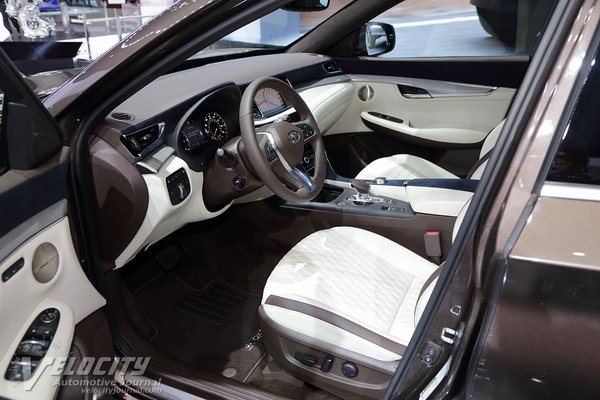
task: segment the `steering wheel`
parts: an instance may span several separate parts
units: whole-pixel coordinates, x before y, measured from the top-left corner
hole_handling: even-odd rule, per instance
[[[247,157],[258,176],[276,195],[289,202],[304,202],[312,200],[321,190],[324,184],[326,168],[326,159],[322,135],[310,110],[306,104],[296,91],[283,81],[272,77],[263,77],[252,82],[244,92],[241,100],[239,117],[242,140]],[[300,122],[291,123],[279,120],[270,124],[256,128],[253,110],[255,97],[258,91],[267,88],[276,90],[289,105],[293,106],[300,117]],[[312,175],[303,167],[302,162],[306,145],[312,146],[314,153],[314,171]]]

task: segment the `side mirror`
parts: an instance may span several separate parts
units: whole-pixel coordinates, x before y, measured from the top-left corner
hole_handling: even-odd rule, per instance
[[[372,56],[376,56],[388,53],[394,49],[396,40],[395,29],[391,24],[376,22],[369,22],[361,28],[359,35],[359,44],[358,48],[360,55]]]
[[[326,9],[329,5],[329,0],[294,0],[282,7],[285,11],[300,12],[308,12],[321,11]]]

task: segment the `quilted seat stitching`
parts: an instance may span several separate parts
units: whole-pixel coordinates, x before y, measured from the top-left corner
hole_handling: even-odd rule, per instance
[[[349,253],[340,254],[332,249],[337,248],[344,248],[348,236],[334,229],[329,231],[327,236],[317,233],[310,236],[289,252],[285,258],[275,270],[272,278],[276,281],[300,282],[314,279],[313,289],[317,295],[305,294],[309,299],[316,298],[334,309],[337,313],[357,322],[388,334],[411,286],[416,278],[413,274],[402,271],[377,255],[365,246],[359,246],[367,252],[352,248]],[[366,267],[362,269],[353,269],[352,273],[343,270],[343,266],[354,261]],[[386,307],[375,308],[370,294],[375,294],[384,301]],[[326,269],[317,268],[318,265],[329,265]],[[293,279],[284,278],[289,274],[294,275]],[[344,307],[343,302],[349,302],[351,306]],[[399,293],[405,293],[400,299]],[[413,321],[409,326],[415,327]],[[368,283],[372,288],[364,286]]]

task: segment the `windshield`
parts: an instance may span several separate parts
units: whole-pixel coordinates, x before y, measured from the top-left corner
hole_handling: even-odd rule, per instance
[[[47,72],[43,65],[39,64],[40,68],[26,71],[28,83],[42,99],[53,92],[63,83],[78,72],[80,68],[88,64],[143,24],[150,18],[162,12],[174,0],[166,0],[162,6],[150,7],[150,2],[145,2],[140,6],[127,3],[114,10],[114,16],[103,13],[101,7],[88,7],[84,8],[70,7],[68,11],[79,14],[83,12],[85,24],[64,26],[57,24],[56,29],[61,35],[63,43],[54,42],[53,48],[60,46],[69,58],[62,70]],[[287,47],[354,0],[330,0],[329,8],[314,12],[295,12],[278,9],[248,24],[217,41],[190,58],[197,58],[262,49],[275,49]],[[43,15],[55,15],[58,11],[48,11]],[[43,47],[46,43],[34,43]],[[73,47],[73,42],[82,44]]]
[[[354,0],[331,0],[328,8],[322,11],[314,12],[294,12],[278,9],[250,23],[217,41],[210,46],[198,53],[195,57],[222,51],[250,49],[273,49],[287,47],[321,23]]]

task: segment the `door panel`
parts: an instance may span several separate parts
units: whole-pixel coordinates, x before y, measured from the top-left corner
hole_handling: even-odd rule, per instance
[[[380,120],[383,127],[398,125],[406,129],[398,131],[423,141],[438,142],[440,148],[449,147],[455,144],[465,144],[476,147],[504,117],[515,93],[514,89],[488,87],[483,93],[465,94],[460,85],[456,85],[456,93],[446,92],[443,96],[428,98],[409,98],[402,94],[398,86],[402,82],[408,81],[401,78],[382,79],[376,76],[351,76],[357,94],[364,86],[369,86],[372,98],[364,102],[358,95],[353,97],[351,104],[340,120],[330,128],[327,135],[354,132],[363,132],[371,130],[365,123]],[[401,119],[402,123],[389,120],[383,120],[372,115],[364,115],[370,111]],[[431,87],[437,82],[429,81]],[[413,81],[408,80],[412,85]]]
[[[65,146],[57,124],[25,83],[5,54],[0,49],[0,90],[2,97],[0,120],[0,204],[1,208],[0,231],[0,317],[3,322],[0,331],[0,397],[15,399],[38,399],[55,397],[60,387],[59,383],[71,347],[75,325],[104,305],[105,301],[92,285],[83,270],[76,253],[72,236],[67,203],[69,148]]]
[[[349,75],[354,86],[354,95],[346,111],[326,133],[325,141],[329,159],[337,173],[352,178],[366,165],[378,158],[402,153],[411,154],[428,159],[459,176],[465,176],[478,159],[480,146],[488,133],[504,118],[515,94],[516,89],[483,86],[409,78],[371,75]],[[407,86],[411,92],[406,94]]]
[[[24,262],[23,267],[9,279],[1,284],[0,297],[0,314],[4,319],[3,327],[0,331],[0,348],[4,351],[0,364],[1,377],[0,381],[0,395],[10,398],[52,398],[58,389],[55,381],[60,377],[53,374],[52,362],[57,365],[57,358],[68,356],[71,345],[75,325],[105,304],[104,300],[87,279],[79,263],[73,246],[68,217],[64,216],[60,220],[31,238],[0,264],[0,270],[5,271],[22,258]],[[24,382],[7,381],[4,375],[22,338],[28,336],[28,328],[42,311],[53,307],[60,312],[58,327],[43,362],[36,368],[32,377]],[[58,268],[54,277],[48,283],[40,283],[35,277],[33,272],[34,254],[41,245],[48,243],[55,247],[58,254]]]

